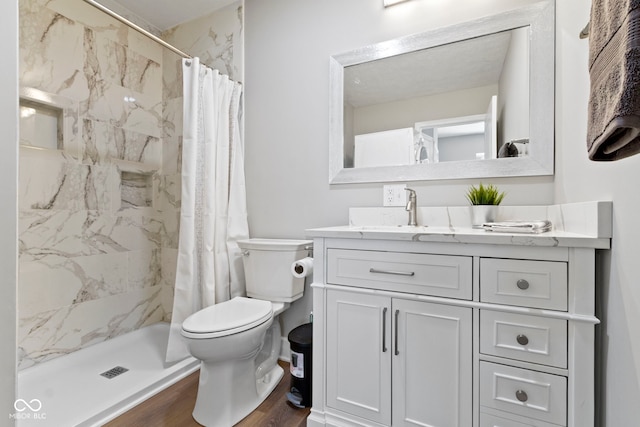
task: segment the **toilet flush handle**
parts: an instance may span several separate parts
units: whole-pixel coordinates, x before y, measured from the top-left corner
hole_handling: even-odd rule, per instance
[[[248,250],[244,250],[242,253],[243,257],[244,255],[245,257],[250,255],[250,251]]]

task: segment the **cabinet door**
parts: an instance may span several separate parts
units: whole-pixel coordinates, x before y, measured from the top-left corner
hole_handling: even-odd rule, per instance
[[[334,408],[381,424],[390,425],[391,417],[391,299],[386,297],[339,291],[329,290],[327,294],[326,323],[326,369],[327,405]]]
[[[472,425],[472,309],[424,302],[394,299],[393,304],[393,384],[393,426],[422,426],[445,427],[452,426],[467,427]]]

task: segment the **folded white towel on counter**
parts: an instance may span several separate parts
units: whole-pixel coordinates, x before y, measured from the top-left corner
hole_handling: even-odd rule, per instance
[[[552,223],[547,220],[541,220],[537,221],[507,221],[483,223],[482,228],[487,231],[511,233],[531,233],[535,234],[550,231],[552,228]]]

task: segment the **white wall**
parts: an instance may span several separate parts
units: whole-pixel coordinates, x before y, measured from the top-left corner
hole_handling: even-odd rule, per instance
[[[638,223],[640,208],[640,155],[616,162],[602,163],[588,161],[586,153],[586,107],[589,93],[588,64],[588,42],[577,37],[589,18],[590,0],[563,0],[557,2],[557,95],[556,133],[558,141],[556,152],[556,172],[555,198],[558,203],[588,200],[612,200],[614,214],[612,248],[604,257],[604,267],[601,273],[601,303],[604,321],[602,343],[602,357],[605,365],[603,375],[605,387],[602,397],[605,425],[611,427],[637,425],[640,418],[640,304],[640,230]]]
[[[349,206],[382,206],[382,184],[369,184],[332,186],[328,185],[329,56],[359,47],[472,19],[529,4],[533,0],[455,0],[455,13],[451,13],[452,0],[411,1],[384,9],[381,0],[245,0],[245,129],[247,190],[250,233],[253,237],[277,237],[302,238],[307,228],[347,224]],[[550,204],[553,200],[553,177],[491,180],[508,192],[504,204]],[[477,184],[478,179],[411,183],[416,190],[419,206],[466,205],[465,192],[470,183]],[[283,315],[283,333],[305,321],[311,306],[311,294],[307,294]]]
[[[418,122],[446,119],[474,115],[485,114],[492,96],[498,94],[498,84],[489,85],[419,97],[410,98],[381,104],[377,104],[355,108],[353,121],[354,135],[408,127],[412,127]]]
[[[484,153],[484,148],[485,138],[484,134],[463,135],[446,137],[439,137],[438,139],[439,161],[472,160],[476,159],[476,153]]]
[[[328,56],[395,37],[474,18],[482,8],[490,8],[492,12],[529,3],[525,1],[491,0],[480,2],[473,0],[410,1],[384,10],[380,1],[360,0],[245,0],[246,32],[246,140],[248,204],[251,234],[258,237],[303,237],[306,228],[346,224],[350,206],[381,206],[382,184],[329,186],[328,181]],[[557,0],[556,178],[521,178],[492,180],[508,192],[504,203],[514,205],[558,203],[591,200],[614,200],[614,234],[612,251],[604,254],[599,276],[602,282],[603,352],[605,389],[602,396],[603,425],[615,427],[636,425],[640,416],[640,282],[638,214],[640,210],[640,155],[611,164],[589,162],[586,153],[586,104],[588,99],[587,42],[577,36],[588,20],[590,0]],[[422,206],[465,205],[464,193],[471,180],[411,183],[418,191],[418,203]],[[283,327],[303,323],[305,310],[296,307],[288,312]],[[306,298],[297,305],[309,307]]]
[[[10,0],[0,3],[0,14],[3,18],[0,28],[0,51],[3,55],[2,76],[0,80],[0,127],[3,137],[0,146],[0,198],[2,205],[0,212],[0,269],[2,273],[0,285],[2,296],[0,300],[0,335],[4,343],[0,348],[0,421],[0,425],[14,425],[8,415],[15,413],[13,406],[15,400],[16,376],[16,309],[17,265],[17,207],[18,125],[18,0]]]
[[[362,46],[475,18],[482,15],[530,4],[532,0],[489,0],[481,2],[473,0],[457,0],[454,14],[447,7],[447,0],[407,2],[387,9],[382,8],[382,2],[366,0],[326,0],[321,2],[310,0],[245,0],[245,70],[246,166],[251,234],[262,237],[303,237],[305,228],[346,224],[349,206],[380,206],[382,199],[382,184],[328,186],[328,112],[329,56]],[[553,178],[495,179],[509,193],[504,202],[509,204],[549,203],[553,201]],[[424,206],[465,205],[464,193],[470,181],[416,182],[419,204]]]

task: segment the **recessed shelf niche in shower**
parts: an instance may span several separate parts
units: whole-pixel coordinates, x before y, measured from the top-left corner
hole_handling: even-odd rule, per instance
[[[25,145],[48,149],[63,149],[62,115],[62,110],[26,100],[20,99],[20,144]]]
[[[152,174],[148,173],[126,171],[120,170],[120,183],[121,205],[122,208],[133,207],[151,207],[153,200],[153,185]]]
[[[54,150],[60,150],[74,154],[78,147],[70,142],[77,138],[76,128],[78,112],[77,103],[65,97],[31,88],[21,87],[20,92],[20,145],[27,147]]]

